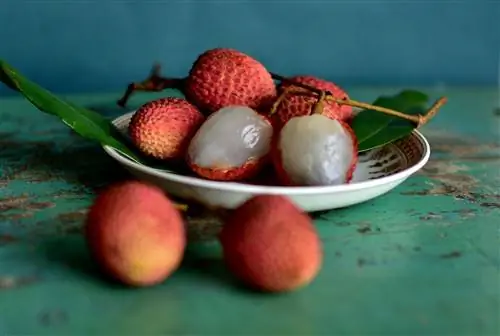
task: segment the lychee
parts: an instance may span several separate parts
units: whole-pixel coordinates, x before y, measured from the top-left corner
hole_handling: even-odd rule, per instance
[[[311,219],[308,215],[295,206],[288,198],[278,195],[260,195],[250,199],[234,210],[226,220],[220,234],[220,242],[222,247],[224,260],[229,270],[244,283],[258,290],[270,292],[278,292],[291,291],[304,286],[311,282],[320,270],[323,257],[321,243]]]
[[[286,94],[277,107],[275,112],[272,117],[273,122],[279,127],[285,125],[287,121],[296,116],[310,115],[311,111],[318,99],[317,94],[301,87],[284,82],[278,88],[279,94],[283,93],[287,89],[291,89],[294,91]],[[335,98],[342,99],[348,99],[347,93],[334,83],[312,76],[295,76],[288,79],[296,83],[305,84],[320,90],[329,91]],[[353,114],[353,110],[351,106],[339,104],[332,101],[325,101],[323,113],[327,117],[344,121],[349,121]]]
[[[185,80],[184,91],[186,97],[203,111],[208,113],[212,113],[224,107],[232,105],[243,105],[260,111],[266,109],[276,97],[276,87],[271,75],[261,63],[245,53],[229,48],[216,48],[206,51],[198,56]]]
[[[100,193],[91,207],[86,221],[85,230],[86,239],[91,253],[95,260],[108,275],[125,284],[132,286],[146,286],[158,284],[170,276],[179,266],[185,249],[186,241],[185,229],[182,217],[171,201],[157,187],[136,181],[129,181],[112,185]]]
[[[315,114],[308,116],[294,117],[287,122],[272,142],[272,160],[278,176],[283,184],[299,186],[313,186],[336,185],[347,183],[351,181],[358,159],[358,149],[357,140],[353,131],[347,124],[341,121],[329,118],[321,114]]]
[[[173,97],[168,97],[149,102],[143,105],[136,111],[131,120],[128,129],[132,142],[137,146],[140,151],[157,159],[182,159],[192,137],[203,122],[205,118],[197,108],[186,100],[181,98]]]
[[[193,137],[189,145],[187,153],[187,162],[190,168],[198,175],[208,179],[229,181],[242,180],[255,176],[260,170],[268,158],[273,133],[273,129],[268,119],[247,106],[227,106],[210,115]]]

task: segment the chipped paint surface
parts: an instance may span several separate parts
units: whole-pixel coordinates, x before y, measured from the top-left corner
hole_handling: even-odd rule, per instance
[[[431,160],[424,168],[392,192],[369,202],[348,208],[312,214],[323,241],[325,258],[322,271],[314,283],[299,293],[274,299],[249,294],[234,286],[234,279],[224,270],[219,246],[214,239],[220,230],[222,213],[214,213],[191,205],[185,215],[189,218],[188,235],[191,242],[183,267],[162,286],[143,291],[133,291],[116,286],[101,278],[87,251],[82,235],[82,227],[90,204],[100,187],[130,177],[98,147],[75,136],[55,118],[42,114],[19,98],[0,100],[0,279],[0,334],[70,334],[95,332],[101,334],[192,334],[211,333],[238,334],[243,330],[251,334],[287,333],[307,330],[307,334],[407,334],[498,335],[499,295],[496,279],[500,276],[500,256],[498,252],[500,237],[500,153],[499,140],[488,127],[484,132],[478,124],[493,125],[499,118],[491,113],[494,91],[478,91],[473,95],[458,91],[449,95],[450,107],[446,106],[424,132],[433,150]],[[75,97],[75,101],[110,107],[105,114],[115,115],[124,111],[112,109],[117,95]],[[473,117],[460,106],[476,106]],[[222,315],[225,325],[215,323]]]
[[[38,280],[36,277],[30,276],[1,276],[0,274],[0,290],[13,289],[28,285],[34,283]]]

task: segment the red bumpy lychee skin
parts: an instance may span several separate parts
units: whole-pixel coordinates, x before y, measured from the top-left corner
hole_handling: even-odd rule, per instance
[[[276,195],[264,195],[251,198],[232,212],[225,222],[219,238],[222,246],[224,259],[230,271],[245,284],[257,290],[271,292],[282,292],[295,290],[306,285],[312,281],[320,270],[323,257],[321,243],[312,221],[308,215],[300,210],[287,197]]]
[[[267,162],[267,157],[247,161],[245,164],[239,167],[227,167],[221,166],[208,168],[200,167],[196,165],[188,158],[187,163],[191,170],[199,176],[210,180],[219,181],[241,181],[249,179],[255,176],[260,172],[262,168]]]
[[[275,175],[280,184],[284,186],[299,186],[294,183],[284,168],[282,162],[281,149],[279,145],[280,136],[280,132],[276,132],[273,137],[271,144],[271,148],[269,156],[275,171]],[[354,154],[350,164],[350,166],[346,173],[345,178],[345,183],[347,184],[351,182],[359,160],[358,155],[358,141],[352,128],[345,122],[337,120],[344,130],[346,130],[350,136],[353,142],[353,152]]]
[[[192,137],[200,126],[204,122],[205,118],[197,108],[186,100],[181,98],[173,97],[168,97],[149,102],[140,107],[133,116],[129,125],[129,134],[132,141],[138,148],[142,152],[157,159],[169,160],[170,159],[183,159],[187,147]]]
[[[200,55],[194,63],[185,84],[185,96],[205,113],[209,114],[229,105],[244,105],[259,111],[266,111],[276,96],[276,87],[271,75],[261,63],[253,58],[239,51],[228,48],[216,48],[207,51]]]
[[[180,265],[186,244],[186,238],[185,229],[182,217],[171,201],[157,187],[136,181],[129,181],[112,185],[100,193],[92,205],[88,214],[84,231],[90,251],[95,260],[107,275],[123,283],[134,287],[155,285],[163,281],[175,271]]]
[[[300,91],[300,94],[289,93],[279,105],[272,117],[273,123],[279,128],[283,126],[289,120],[293,117],[298,116],[307,115],[311,113],[318,99],[316,94],[305,89],[292,85],[294,91]],[[331,92],[334,97],[341,99],[349,98],[347,93],[338,86],[328,81],[316,77],[303,75],[305,76],[297,76],[288,78],[295,82],[305,84],[316,88],[322,90]],[[349,122],[353,115],[352,107],[347,105],[343,105],[330,101],[325,101],[322,114],[330,118]],[[278,92],[281,92],[291,84],[283,83],[278,87]]]

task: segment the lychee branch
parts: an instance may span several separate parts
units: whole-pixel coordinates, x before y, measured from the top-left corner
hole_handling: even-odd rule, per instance
[[[371,110],[383,113],[404,119],[414,123],[419,127],[428,122],[439,110],[447,101],[446,97],[440,97],[424,115],[419,114],[415,115],[407,114],[387,108],[357,101],[350,99],[343,99],[334,97],[332,93],[328,91],[324,92],[321,90],[309,85],[293,81],[283,76],[271,72],[272,78],[315,93],[320,96],[324,94],[326,100],[335,102],[342,105],[347,105],[367,110]],[[129,84],[125,93],[117,102],[118,105],[124,107],[134,91],[144,91],[159,92],[165,89],[170,88],[178,89],[182,91],[186,78],[165,78],[160,75],[161,65],[155,64],[152,69],[150,75],[142,82]],[[292,92],[292,90],[285,90],[273,105],[271,112],[273,112],[287,94]]]
[[[447,101],[446,97],[440,97],[424,115],[411,115],[407,114],[387,108],[357,101],[349,99],[342,99],[334,97],[332,93],[326,90],[326,92],[306,84],[300,83],[290,80],[283,76],[271,73],[272,77],[277,80],[308,90],[321,96],[326,93],[326,100],[333,101],[342,105],[347,105],[368,110],[371,110],[395,116],[412,122],[416,124],[420,127],[429,121]],[[290,94],[290,91],[286,92]]]
[[[184,83],[184,79],[174,78],[165,78],[160,75],[161,69],[161,65],[155,64],[152,68],[150,74],[144,81],[137,83],[130,83],[127,87],[126,91],[122,97],[117,102],[118,106],[125,107],[132,94],[137,91],[159,92],[169,88],[173,88],[181,90]]]
[[[425,124],[436,115],[440,108],[447,102],[447,98],[446,97],[442,97],[437,100],[436,101],[427,112],[425,115],[421,116],[420,115],[418,116],[422,119],[419,119],[419,124],[417,125],[421,126]]]
[[[270,115],[274,114],[280,105],[286,97],[292,90],[293,92],[293,87],[289,86],[291,87],[286,87],[283,91],[277,98],[273,104],[269,113],[269,115]]]

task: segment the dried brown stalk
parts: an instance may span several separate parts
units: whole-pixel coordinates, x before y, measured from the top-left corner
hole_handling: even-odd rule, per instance
[[[127,87],[126,91],[122,97],[117,101],[117,104],[122,107],[125,107],[132,94],[137,91],[159,92],[169,88],[174,88],[181,89],[184,81],[184,79],[170,78],[165,78],[160,75],[161,69],[161,64],[155,64],[152,69],[149,76],[141,82],[137,83],[130,83]]]
[[[327,91],[326,94],[326,99],[343,105],[347,105],[364,109],[371,110],[395,116],[415,123],[420,127],[429,121],[447,101],[446,97],[440,97],[424,115],[411,115],[383,107],[348,99],[340,99],[333,96],[332,93]],[[325,92],[321,90],[306,84],[295,82],[284,77],[283,76],[272,73],[273,78],[289,84],[298,87],[308,90],[321,96]],[[292,91],[288,90],[288,94]]]

